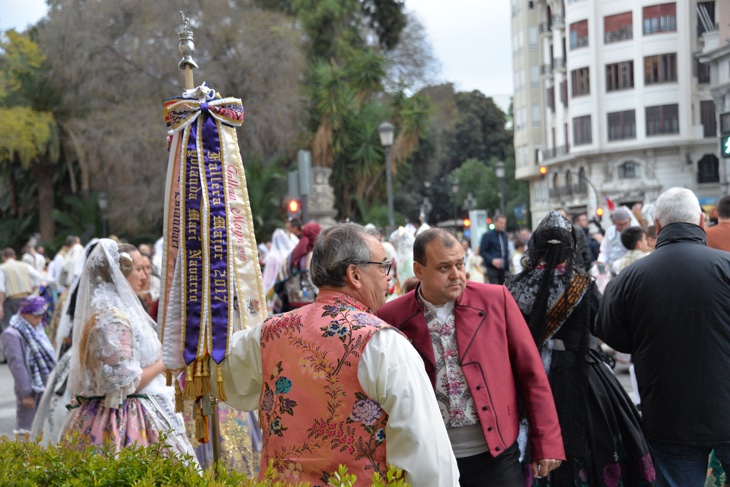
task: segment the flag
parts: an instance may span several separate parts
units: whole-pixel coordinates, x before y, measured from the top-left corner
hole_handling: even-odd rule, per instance
[[[606,196],[605,198],[609,211],[613,211],[615,208],[615,204],[610,198]]]

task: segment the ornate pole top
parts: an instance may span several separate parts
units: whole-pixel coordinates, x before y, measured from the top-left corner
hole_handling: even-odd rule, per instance
[[[178,33],[179,41],[179,50],[183,56],[178,65],[179,69],[184,70],[189,67],[191,69],[196,69],[199,67],[192,58],[195,48],[193,41],[193,33],[189,27],[189,18],[185,16],[183,11],[180,12],[183,24],[181,29]]]

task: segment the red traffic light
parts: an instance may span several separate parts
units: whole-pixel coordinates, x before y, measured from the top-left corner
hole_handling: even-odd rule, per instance
[[[491,224],[492,223],[492,219],[488,217],[486,221],[487,221],[487,224]]]

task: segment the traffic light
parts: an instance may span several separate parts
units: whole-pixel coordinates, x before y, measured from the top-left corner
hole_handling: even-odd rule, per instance
[[[544,179],[547,173],[547,167],[545,166],[540,166],[539,168],[539,172],[542,180],[543,179]]]
[[[730,133],[726,134],[723,134],[721,138],[721,156],[724,158],[730,158]]]
[[[296,199],[292,199],[288,201],[287,206],[288,217],[290,218],[299,217],[301,206],[300,201]]]
[[[463,225],[465,228],[469,228],[471,226],[471,222],[469,218],[465,218],[463,221]]]
[[[596,207],[595,213],[597,218],[602,218],[604,214],[604,211],[602,207],[598,207],[597,209]]]

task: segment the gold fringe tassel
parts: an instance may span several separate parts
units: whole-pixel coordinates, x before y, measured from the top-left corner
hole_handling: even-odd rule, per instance
[[[193,389],[194,377],[194,373],[193,368],[194,362],[187,365],[186,369],[185,388],[183,394],[184,399],[191,400],[195,400],[197,396],[194,393]]]
[[[166,368],[165,370],[166,384],[168,387],[172,386],[172,372],[170,369]]]
[[[201,395],[206,395],[210,394],[211,390],[210,381],[210,374],[209,365],[210,357],[206,356],[202,361],[202,375],[200,383],[201,389]]]
[[[208,419],[203,415],[202,408],[199,404],[195,404],[195,432],[196,438],[199,443],[205,444],[209,442],[208,425]]]
[[[216,367],[217,369],[217,382],[218,398],[222,401],[227,401],[227,399],[221,367],[219,363]]]
[[[175,392],[175,412],[182,413],[184,408],[183,401],[183,392],[181,388],[178,380],[174,380]]]

